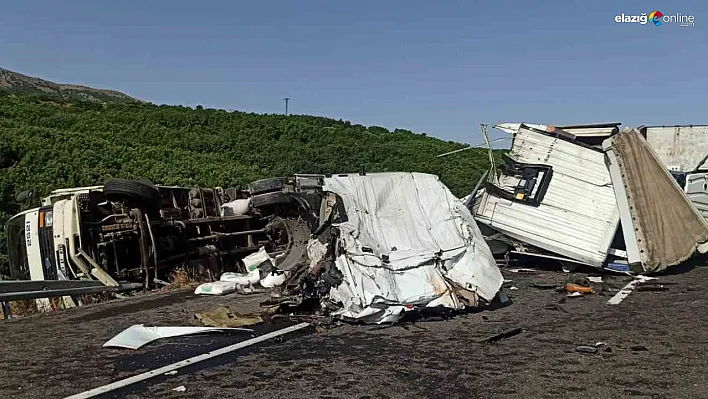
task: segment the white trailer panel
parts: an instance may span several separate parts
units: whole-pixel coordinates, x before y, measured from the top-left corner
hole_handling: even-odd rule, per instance
[[[548,165],[552,167],[552,175],[544,197],[538,206],[506,199],[485,190],[475,207],[475,219],[508,236],[549,251],[598,267],[603,266],[619,223],[619,215],[610,176],[606,166],[603,152],[532,128],[522,124],[515,134],[510,157],[519,163]],[[504,188],[515,187],[520,178],[510,175],[501,175],[499,187]]]

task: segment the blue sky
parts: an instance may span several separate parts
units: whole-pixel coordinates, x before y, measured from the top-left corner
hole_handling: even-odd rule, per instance
[[[548,1],[544,2],[474,1],[201,1],[27,1],[6,1],[0,13],[0,67],[55,81],[116,89],[154,103],[193,105],[265,113],[283,112],[283,96],[291,97],[290,112],[327,116],[363,124],[406,129],[473,144],[480,143],[479,124],[515,121],[558,124],[619,121],[628,124],[708,124],[708,3],[699,1]],[[615,15],[649,13],[656,9],[667,15],[679,13],[695,16],[695,26],[618,24]]]

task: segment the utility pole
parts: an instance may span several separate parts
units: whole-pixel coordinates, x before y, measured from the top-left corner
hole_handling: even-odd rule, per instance
[[[285,115],[288,116],[288,104],[290,99],[289,97],[285,97],[284,99],[285,103]]]

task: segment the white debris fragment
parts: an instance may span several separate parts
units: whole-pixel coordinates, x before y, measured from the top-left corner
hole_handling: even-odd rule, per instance
[[[528,268],[517,268],[513,269],[507,269],[508,272],[517,273],[533,273],[537,272],[537,270]]]
[[[251,201],[250,197],[245,199],[237,199],[226,203],[221,206],[221,216],[237,216],[244,215],[249,212]]]
[[[273,259],[269,256],[265,249],[265,247],[261,247],[258,252],[249,255],[243,258],[243,262],[247,272],[249,273],[253,271],[258,269],[264,262],[269,262],[274,265]]]
[[[103,345],[103,347],[116,347],[132,349],[138,349],[143,346],[158,339],[204,333],[232,331],[238,330],[243,331],[253,331],[252,329],[238,328],[191,327],[146,327],[141,324],[137,324],[130,327],[115,336]]]
[[[184,392],[186,391],[186,387],[184,386],[181,386],[177,387],[171,390],[178,392]]]
[[[265,288],[271,288],[282,285],[286,281],[287,277],[287,272],[281,272],[279,273],[275,272],[271,272],[260,281],[260,285]]]
[[[223,295],[231,293],[236,291],[237,283],[233,282],[223,281],[204,283],[200,285],[195,289],[194,294],[199,295]]]
[[[597,283],[602,283],[603,281],[601,276],[588,276],[587,278],[590,282]]]

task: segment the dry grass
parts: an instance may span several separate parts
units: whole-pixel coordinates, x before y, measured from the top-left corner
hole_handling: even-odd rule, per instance
[[[12,317],[22,316],[26,316],[39,313],[35,300],[24,300],[22,301],[13,301],[9,302],[10,312]],[[0,309],[0,315],[4,320],[4,314]]]
[[[37,305],[36,299],[29,299],[31,300],[13,301],[9,301],[10,312],[12,317],[21,317],[41,313]],[[115,298],[115,293],[109,292],[102,293],[81,295],[79,298],[83,305],[90,304],[94,304],[106,302]],[[63,308],[62,299],[60,298],[49,298],[50,306],[52,310],[57,310]],[[4,319],[4,314],[0,310],[0,319]]]
[[[184,288],[196,285],[202,280],[198,272],[192,267],[182,266],[175,269],[170,275],[169,281],[171,285],[164,288],[169,289],[175,289]]]
[[[82,304],[86,305],[87,304],[93,304],[106,302],[111,300],[115,298],[115,292],[102,292],[104,293],[88,294],[82,295],[79,297]]]

